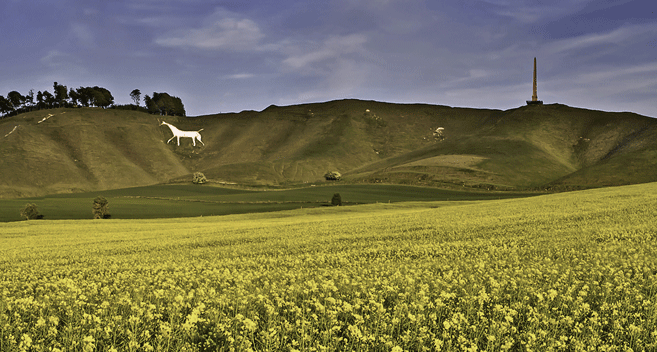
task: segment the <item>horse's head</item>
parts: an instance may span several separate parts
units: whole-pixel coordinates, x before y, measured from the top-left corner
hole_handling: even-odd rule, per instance
[[[164,125],[168,125],[169,124],[164,121],[161,121],[160,126]]]

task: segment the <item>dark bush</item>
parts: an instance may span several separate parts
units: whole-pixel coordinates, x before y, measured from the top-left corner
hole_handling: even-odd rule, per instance
[[[193,180],[191,181],[195,184],[203,184],[207,182],[207,179],[203,173],[199,172],[195,172],[193,175]]]
[[[114,105],[110,108],[112,109],[121,110],[128,110],[137,111],[141,112],[148,113],[148,109],[144,107],[132,104],[127,104],[125,105]]]
[[[337,181],[341,180],[341,174],[337,171],[328,171],[324,176],[326,180]]]
[[[337,206],[341,206],[342,204],[341,196],[339,193],[335,193],[332,198],[331,203],[332,205]]]
[[[20,212],[21,217],[24,217],[26,220],[39,219],[39,213],[36,204],[33,203],[29,203],[25,205],[25,206]],[[43,218],[43,216],[40,217]]]
[[[104,219],[109,218],[109,214],[108,211],[109,207],[107,199],[101,196],[97,196],[94,200],[92,208],[93,219]]]

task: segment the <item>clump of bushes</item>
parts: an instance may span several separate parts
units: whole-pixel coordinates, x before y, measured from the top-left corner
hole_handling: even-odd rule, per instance
[[[112,216],[109,213],[109,207],[107,199],[101,196],[97,196],[94,200],[92,208],[93,219],[108,219]]]
[[[337,181],[341,180],[341,174],[337,171],[328,171],[324,176],[327,181],[329,180],[332,181]]]
[[[332,198],[331,203],[334,206],[341,206],[342,204],[341,196],[339,193],[335,193]]]
[[[438,127],[433,133],[433,135],[434,139],[438,141],[442,141],[445,139],[444,132],[444,128],[442,127]]]
[[[39,213],[38,209],[36,204],[32,203],[28,203],[24,208],[20,210],[20,216],[25,218],[27,220],[39,219],[43,219],[43,215]]]
[[[387,124],[381,117],[372,112],[368,109],[366,109],[363,115],[364,118],[368,125],[375,127],[385,127]]]
[[[192,182],[195,184],[203,184],[207,182],[208,181],[204,174],[200,172],[196,172],[193,174],[193,178]]]

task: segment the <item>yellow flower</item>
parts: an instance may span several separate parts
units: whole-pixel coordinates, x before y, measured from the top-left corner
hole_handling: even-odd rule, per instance
[[[21,341],[19,347],[22,350],[28,350],[32,345],[32,340],[30,336],[26,334],[23,334],[21,338]]]
[[[553,300],[558,294],[556,290],[552,289],[548,290],[548,296],[550,300]]]
[[[247,318],[243,320],[244,328],[249,331],[255,331],[257,327],[257,324],[250,319],[248,318]]]

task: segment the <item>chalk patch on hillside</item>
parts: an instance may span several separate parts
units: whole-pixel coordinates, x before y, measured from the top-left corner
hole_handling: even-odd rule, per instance
[[[37,122],[39,124],[45,121],[55,115],[51,114],[47,114],[49,115],[45,117],[41,120]]]
[[[37,122],[39,124],[45,121],[54,116],[56,115],[52,114],[47,114],[49,115],[45,117],[41,120]],[[66,113],[64,112],[63,112],[58,115],[60,115]]]
[[[12,134],[17,128],[19,125],[16,125],[11,131],[4,136],[5,138]]]
[[[441,141],[445,139],[444,133],[444,129],[443,127],[439,127],[433,132],[433,136],[435,140],[437,140]]]

